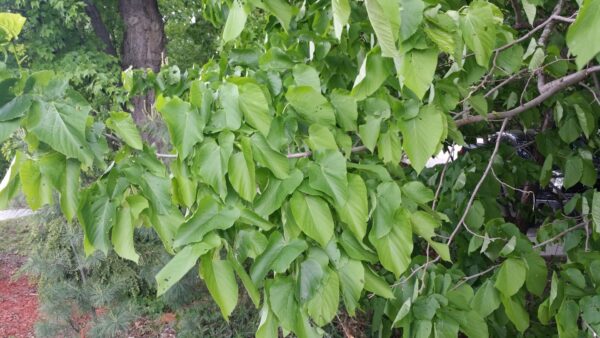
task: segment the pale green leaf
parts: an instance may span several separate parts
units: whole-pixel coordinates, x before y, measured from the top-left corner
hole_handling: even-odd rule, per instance
[[[494,18],[493,7],[489,3],[482,1],[475,1],[470,4],[460,17],[460,25],[465,43],[475,54],[476,61],[481,66],[487,68],[491,54],[495,46],[496,34],[496,24]]]
[[[251,138],[254,158],[258,164],[271,170],[272,174],[279,179],[285,179],[289,176],[290,166],[287,157],[273,148],[261,134],[255,134]]]
[[[325,125],[335,125],[335,112],[332,105],[327,100],[320,92],[309,86],[295,86],[289,88],[285,96],[290,105],[297,111],[301,118],[310,123],[317,123]]]
[[[412,232],[412,228],[409,218],[403,213],[397,213],[395,223],[387,234],[381,238],[377,238],[372,230],[369,234],[369,240],[375,248],[378,254],[379,259],[384,268],[394,273],[397,278],[406,271],[410,263],[413,247]]]
[[[335,317],[338,310],[339,300],[339,279],[338,274],[327,268],[328,272],[320,286],[316,291],[315,295],[311,298],[307,305],[308,313],[318,326],[323,326],[327,324]]]
[[[246,122],[251,126],[255,128],[265,136],[268,136],[271,124],[272,118],[269,111],[269,105],[265,96],[261,88],[257,85],[253,83],[246,83],[239,86],[239,102],[240,108],[244,115]]]
[[[18,36],[21,31],[24,24],[27,19],[20,14],[16,13],[0,13],[0,28],[6,32],[7,36],[7,40],[9,41],[13,39]]]
[[[413,92],[421,100],[429,88],[433,79],[437,65],[438,53],[437,49],[431,49],[419,50],[414,49],[404,55],[399,74],[402,83]]]
[[[340,209],[338,213],[341,220],[347,225],[349,230],[355,235],[357,239],[362,241],[366,233],[367,227],[367,222],[369,215],[367,193],[367,189],[363,180],[360,175],[348,174],[348,187],[350,192],[347,201]]]
[[[344,301],[345,307],[349,314],[353,316],[355,314],[355,310],[359,307],[360,296],[365,285],[365,270],[362,264],[358,261],[350,259],[344,259],[338,268],[338,272],[342,295]]]
[[[351,12],[351,8],[348,0],[332,0],[333,24],[334,28],[335,36],[338,40],[340,39],[342,34],[343,28],[348,22]]]
[[[419,173],[424,167],[427,161],[435,152],[438,147],[441,138],[443,134],[444,126],[444,120],[440,112],[435,106],[429,105],[421,108],[418,116],[407,121],[402,120],[399,125],[403,138],[403,148],[410,160],[413,168]]]
[[[203,140],[202,130],[203,124],[201,123],[199,114],[189,103],[184,101],[177,97],[166,98],[159,96],[156,102],[156,107],[163,117],[167,125],[172,143],[175,147],[182,158],[187,158],[192,150],[193,146]]]
[[[381,118],[367,118],[365,123],[359,126],[359,135],[361,139],[363,144],[372,152],[373,152],[377,143],[379,136],[381,125]]]
[[[296,191],[290,201],[291,210],[295,221],[305,234],[319,243],[322,247],[326,247],[333,234],[334,226],[333,219],[327,203],[320,198],[315,196],[305,195]]]
[[[229,13],[223,31],[223,39],[225,43],[235,39],[240,35],[244,28],[247,18],[248,13],[243,2],[239,0],[234,0],[230,8],[229,9]]]
[[[319,124],[312,124],[309,128],[309,136],[308,141],[310,148],[314,151],[327,149],[336,150],[338,149],[335,139],[329,128]]]
[[[600,30],[600,3],[596,0],[584,0],[580,8],[577,16],[575,22],[570,25],[566,37],[567,45],[571,54],[576,56],[576,63],[578,68],[581,69],[596,55],[600,52],[600,45],[597,41],[598,37],[597,35]]]
[[[386,281],[381,277],[376,274],[369,268],[365,266],[364,270],[364,274],[365,280],[364,289],[384,298],[389,299],[394,299],[395,297],[390,287]]]
[[[400,28],[400,12],[399,3],[385,0],[366,0],[365,4],[370,22],[377,37],[382,52],[382,56],[387,57],[399,57],[399,52],[396,46],[396,41]],[[396,20],[393,19],[395,16]]]
[[[133,148],[138,150],[142,150],[143,148],[142,140],[139,132],[132,118],[131,114],[124,112],[110,112],[110,118],[106,120],[106,124],[108,128],[115,132],[115,134],[119,137],[129,146]]]
[[[212,297],[218,305],[225,320],[228,321],[231,314],[237,305],[238,299],[238,286],[231,263],[226,260],[214,259],[209,255],[205,255],[201,257],[200,271],[200,275],[204,281]]]
[[[495,286],[506,297],[511,297],[519,291],[525,282],[526,279],[527,269],[525,264],[521,259],[509,258],[503,262],[499,270],[494,287]]]
[[[250,141],[246,137],[242,141],[242,151],[232,155],[229,161],[229,172],[228,176],[232,186],[239,196],[252,203],[256,194],[255,169]]]
[[[329,150],[315,152],[315,158],[316,165],[309,166],[309,186],[324,193],[333,198],[338,205],[345,205],[348,195],[348,187],[346,165],[346,160],[339,151]]]

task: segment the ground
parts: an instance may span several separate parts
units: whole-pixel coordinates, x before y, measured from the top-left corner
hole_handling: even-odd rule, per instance
[[[35,285],[24,276],[15,276],[25,259],[26,249],[25,239],[29,228],[30,216],[18,220],[0,221],[0,337],[34,337],[34,326],[37,316],[38,301]]]

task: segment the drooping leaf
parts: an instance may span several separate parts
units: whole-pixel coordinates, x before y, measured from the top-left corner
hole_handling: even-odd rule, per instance
[[[330,269],[327,269],[328,271],[323,281],[310,301],[307,303],[308,313],[318,326],[323,326],[330,322],[335,316],[338,310],[339,300],[339,275]]]
[[[184,159],[188,157],[192,150],[193,146],[203,140],[202,130],[203,124],[197,111],[188,103],[177,97],[166,98],[159,96],[156,102],[157,109],[163,117],[167,125],[171,140],[180,155]]]
[[[475,1],[470,4],[468,8],[460,18],[460,25],[465,43],[474,53],[478,64],[483,67],[487,68],[492,51],[495,47],[496,33],[496,28],[494,15],[492,5],[487,2],[481,1]]]
[[[326,125],[335,125],[335,112],[332,106],[323,95],[312,87],[308,86],[295,86],[288,89],[285,97],[303,119],[310,123],[316,123]]]
[[[348,187],[350,192],[346,202],[340,209],[338,213],[341,220],[347,225],[349,230],[355,235],[358,240],[362,240],[366,233],[368,216],[369,218],[368,210],[367,189],[363,180],[359,175],[349,174],[348,177]]]
[[[129,146],[133,148],[138,150],[142,150],[143,148],[142,140],[139,132],[135,124],[131,115],[125,112],[111,112],[110,117],[106,122],[107,127],[114,131],[117,135],[120,138]]]
[[[332,0],[333,23],[335,35],[338,40],[340,39],[342,34],[343,28],[348,22],[351,12],[351,8],[348,0]]]
[[[256,194],[255,171],[251,145],[248,139],[242,139],[242,151],[232,155],[229,161],[229,179],[234,190],[244,199],[252,203]]]
[[[323,150],[315,153],[315,162],[317,163],[309,168],[309,183],[311,187],[326,194],[335,200],[338,205],[345,205],[348,195],[348,185],[346,167],[346,160],[339,151],[331,150]]]
[[[204,281],[212,297],[218,305],[225,320],[228,321],[230,316],[237,304],[238,300],[238,287],[233,268],[230,262],[226,260],[214,259],[208,255],[201,256],[200,275]]]
[[[594,56],[600,52],[600,46],[596,43],[597,33],[600,29],[600,2],[593,0],[583,0],[577,16],[575,22],[569,26],[566,37],[566,41],[569,48],[570,54],[576,55],[576,63],[578,68],[582,69]]]
[[[333,234],[334,226],[333,219],[329,208],[326,202],[319,197],[307,195],[297,192],[293,194],[290,201],[290,205],[294,219],[298,225],[306,235],[312,238],[324,247],[326,247]]]
[[[429,88],[432,82],[435,72],[437,64],[438,52],[436,49],[427,49],[425,50],[412,50],[405,55],[404,56],[401,68],[399,75],[403,84],[413,92],[414,92],[417,97],[421,99]]]
[[[259,86],[253,83],[246,83],[239,86],[239,102],[240,108],[244,115],[246,122],[251,126],[255,128],[266,137],[268,136],[272,118],[269,111],[269,106],[266,98],[263,92]]]
[[[430,105],[422,107],[417,117],[411,119],[407,121],[403,120],[399,125],[403,138],[403,149],[407,154],[411,162],[412,167],[419,173],[424,168],[427,161],[434,153],[437,148],[443,134],[444,126],[444,121],[442,116],[435,106]]]
[[[240,35],[244,28],[247,18],[248,14],[244,3],[240,0],[234,0],[231,7],[229,9],[229,13],[223,31],[223,41],[226,43],[236,38]]]
[[[521,288],[525,282],[526,279],[527,269],[525,264],[521,259],[509,258],[503,262],[499,270],[495,284],[495,287],[506,297],[510,297],[516,294]]]

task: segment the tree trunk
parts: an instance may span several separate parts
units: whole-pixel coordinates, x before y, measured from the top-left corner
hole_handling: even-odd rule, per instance
[[[119,8],[124,24],[123,48],[121,62],[123,69],[131,67],[141,69],[150,69],[156,73],[160,70],[162,60],[164,56],[166,39],[165,37],[163,20],[158,8],[157,0],[119,0]],[[154,101],[154,96],[152,92],[147,95],[133,98],[134,109],[133,118],[139,126],[144,126],[149,120],[148,118],[152,111],[152,105]]]

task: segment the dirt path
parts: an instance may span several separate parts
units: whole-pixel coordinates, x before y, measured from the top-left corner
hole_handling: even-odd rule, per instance
[[[36,287],[28,281],[27,277],[23,277],[16,279],[13,277],[26,258],[15,253],[9,239],[7,241],[2,241],[2,247],[0,247],[0,337],[34,337],[34,325],[37,319],[38,300]],[[24,217],[31,215],[33,211],[25,209],[17,209],[0,211],[0,221]],[[23,230],[15,226],[11,229],[12,226],[5,224],[4,227],[10,227],[3,230],[1,235],[16,239],[16,233]]]

